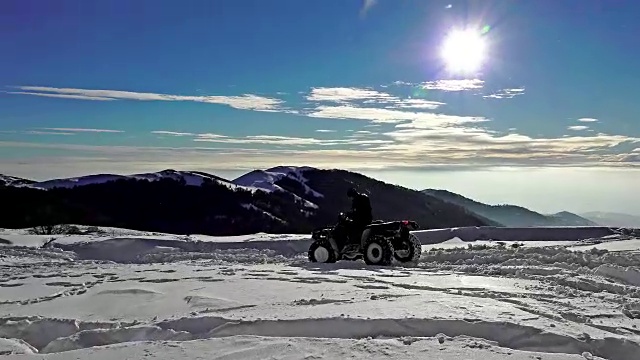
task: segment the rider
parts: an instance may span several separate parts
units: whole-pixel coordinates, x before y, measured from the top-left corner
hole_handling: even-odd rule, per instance
[[[373,218],[372,213],[372,209],[369,198],[365,193],[359,193],[354,187],[347,190],[347,195],[352,201],[352,209],[349,215],[352,221],[350,225],[349,237],[352,243],[356,243],[359,242],[362,232],[367,225],[371,224]]]

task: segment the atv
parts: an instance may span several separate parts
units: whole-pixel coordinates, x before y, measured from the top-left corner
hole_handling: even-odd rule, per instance
[[[345,213],[340,213],[338,221],[334,226],[316,229],[312,233],[313,242],[308,251],[309,261],[314,262],[333,263],[342,259],[351,260],[363,258],[366,264],[386,266],[390,265],[394,258],[401,263],[417,262],[421,255],[421,244],[418,238],[409,231],[418,229],[417,222],[408,220],[402,220],[386,222],[377,220],[366,226],[362,233],[361,238],[350,242],[342,233],[350,220]]]

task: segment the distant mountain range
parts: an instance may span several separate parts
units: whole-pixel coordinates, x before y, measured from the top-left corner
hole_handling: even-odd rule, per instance
[[[70,223],[74,224],[121,227],[139,230],[187,234],[233,235],[260,232],[309,233],[313,228],[335,223],[339,212],[349,209],[351,203],[345,194],[349,187],[355,187],[369,193],[375,218],[387,220],[398,219],[413,219],[425,228],[496,225],[500,224],[473,213],[464,208],[418,191],[386,183],[355,173],[342,170],[323,170],[307,167],[276,167],[265,170],[255,170],[231,181],[201,172],[166,170],[155,173],[127,175],[99,174],[37,182],[5,176],[0,184],[0,198],[4,199],[0,219],[0,227],[15,228],[49,224]]]
[[[637,216],[628,214],[612,212],[595,212],[591,212],[581,213],[580,216],[591,220],[605,226],[618,227],[640,228],[640,216]]]
[[[510,227],[527,227],[536,226],[540,227],[553,226],[598,226],[599,224],[593,221],[570,212],[565,211],[549,215],[544,215],[520,206],[512,205],[489,205],[467,198],[463,196],[446,190],[428,189],[421,191],[425,194],[433,196],[447,202],[461,206],[476,214]]]
[[[430,189],[418,191],[387,183],[357,173],[341,170],[323,170],[310,167],[291,167],[281,166],[263,170],[255,170],[232,180],[201,172],[168,170],[130,175],[96,174],[71,178],[55,179],[39,182],[0,174],[0,197],[4,200],[0,212],[0,227],[14,228],[65,223],[88,225],[121,227],[140,230],[186,234],[235,235],[259,232],[284,233],[309,233],[313,228],[336,223],[338,212],[350,209],[350,203],[345,191],[352,186],[369,194],[373,206],[374,218],[386,220],[399,219],[411,219],[417,221],[422,229],[471,226],[595,226],[603,223],[595,219],[567,212],[545,215],[514,205],[487,205],[448,191]]]

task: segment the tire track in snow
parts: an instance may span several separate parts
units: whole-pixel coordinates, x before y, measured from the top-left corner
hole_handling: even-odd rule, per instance
[[[553,353],[581,354],[586,352],[612,360],[626,360],[634,358],[640,351],[640,344],[621,338],[609,337],[601,339],[587,338],[582,339],[546,331],[533,327],[506,322],[498,322],[443,319],[395,318],[380,319],[330,318],[279,320],[258,320],[248,321],[214,317],[188,317],[174,320],[167,320],[152,324],[85,323],[75,320],[60,320],[50,319],[24,320],[21,328],[7,321],[0,323],[0,336],[24,340],[44,354],[128,342],[165,341],[185,341],[201,339],[240,336],[254,336],[292,338],[333,338],[346,339],[385,338],[470,337],[496,343],[498,346],[510,349]]]

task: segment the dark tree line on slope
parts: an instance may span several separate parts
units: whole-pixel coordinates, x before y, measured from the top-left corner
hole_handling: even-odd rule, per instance
[[[4,203],[0,216],[0,227],[19,228],[65,223],[70,224],[119,227],[137,230],[189,234],[235,235],[266,231],[276,233],[290,231],[291,226],[282,223],[260,211],[244,207],[243,204],[261,204],[272,205],[281,216],[295,218],[294,214],[286,214],[294,211],[285,207],[290,202],[286,194],[272,195],[257,192],[253,194],[248,191],[232,191],[225,186],[214,182],[205,183],[202,187],[187,186],[182,182],[169,179],[154,181],[128,179],[71,188],[54,188],[46,191],[26,188],[0,187],[0,196]]]
[[[337,213],[351,206],[350,201],[346,196],[347,189],[354,187],[369,195],[373,210],[374,219],[390,220],[409,219],[417,221],[422,229],[467,226],[503,226],[503,225],[478,215],[458,205],[446,202],[436,197],[428,195],[418,191],[383,182],[358,173],[342,170],[311,170],[304,173],[308,186],[325,197],[316,197],[306,192],[306,188],[297,181],[289,178],[283,178],[275,183],[281,187],[319,205],[319,210],[314,219],[318,224],[334,223],[337,219]]]

